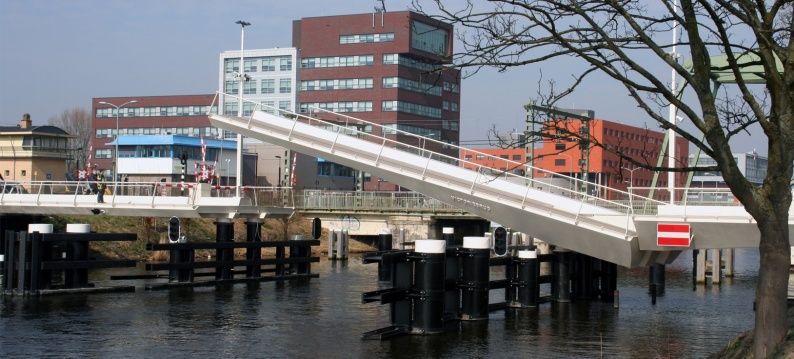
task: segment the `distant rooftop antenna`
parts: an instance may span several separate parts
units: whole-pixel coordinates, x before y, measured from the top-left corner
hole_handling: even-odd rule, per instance
[[[384,25],[384,13],[386,12],[385,1],[386,0],[375,0],[375,2],[372,25],[373,29],[375,26],[375,14],[380,12],[381,16],[381,27],[385,26]]]
[[[376,13],[377,12],[381,13],[386,12],[385,1],[386,0],[375,0],[376,5],[375,5],[374,9]]]

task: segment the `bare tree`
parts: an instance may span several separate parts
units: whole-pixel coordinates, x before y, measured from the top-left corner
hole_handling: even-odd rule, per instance
[[[455,65],[475,71],[484,66],[505,70],[512,67],[542,64],[564,57],[578,59],[583,64],[574,71],[570,86],[546,97],[545,105],[551,105],[572,92],[592,74],[603,74],[624,88],[628,96],[652,119],[665,129],[670,128],[715,160],[730,190],[756,221],[761,235],[759,282],[756,293],[757,307],[752,354],[757,358],[770,356],[786,336],[786,302],[789,261],[789,213],[792,197],[790,185],[794,155],[794,45],[792,41],[791,0],[760,1],[740,0],[681,0],[680,8],[672,1],[651,2],[624,0],[500,0],[460,3],[431,0],[439,10],[434,17],[458,25],[463,50],[454,57]],[[756,187],[742,175],[729,147],[738,134],[759,126],[767,140],[768,171],[762,186]],[[662,107],[673,103],[687,124],[670,123]],[[684,84],[674,90],[669,85],[669,72],[652,70],[661,67],[671,68]],[[684,51],[687,61],[683,62],[670,53],[675,45]],[[674,23],[681,26],[681,41],[673,42]],[[733,84],[717,90],[715,80]],[[634,165],[660,170],[635,160]],[[414,7],[422,12],[420,1],[415,0]]]
[[[50,117],[48,121],[49,125],[57,126],[76,138],[70,139],[70,147],[73,151],[75,161],[70,164],[69,173],[73,173],[75,169],[81,166],[85,166],[88,155],[89,145],[92,133],[91,121],[92,117],[90,112],[83,108],[76,107],[71,109],[65,110],[60,114]]]

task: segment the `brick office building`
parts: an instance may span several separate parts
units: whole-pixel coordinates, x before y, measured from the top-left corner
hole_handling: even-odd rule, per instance
[[[639,162],[655,165],[663,145],[664,133],[618,123],[601,119],[589,120],[590,134],[592,141],[618,150]],[[587,166],[588,181],[618,189],[625,190],[631,181],[632,187],[650,187],[654,172],[637,168],[610,151],[605,151],[602,147],[593,146],[590,150]],[[535,155],[534,166],[549,171],[581,178],[581,151],[575,140],[562,136],[558,139],[546,139],[535,147]],[[495,149],[486,148],[477,150],[501,158],[524,163],[530,159],[524,148]],[[676,137],[676,161],[682,167],[687,165],[688,153],[688,143],[683,137]],[[461,160],[492,167],[498,160],[484,156],[479,157],[471,153],[461,153]],[[566,132],[579,133],[581,121],[565,121]],[[675,187],[683,187],[687,173],[677,173]],[[667,187],[667,174],[658,177],[657,187]],[[535,172],[535,178],[544,178],[544,172]],[[465,167],[475,167],[470,163],[461,163]],[[507,167],[503,162],[499,167]]]
[[[453,26],[410,11],[394,12],[302,18],[293,23],[293,46],[297,48],[300,61],[298,95],[299,111],[330,120],[336,120],[312,109],[319,108],[342,113],[397,129],[433,138],[446,143],[457,144],[459,139],[460,81],[458,70],[443,68],[451,63]],[[397,190],[399,186],[364,176],[359,181],[359,187],[365,190]],[[441,145],[429,145],[430,149],[445,152],[456,158],[457,152]],[[392,133],[385,133],[402,142],[410,143],[413,138]],[[361,128],[379,135],[378,129]]]

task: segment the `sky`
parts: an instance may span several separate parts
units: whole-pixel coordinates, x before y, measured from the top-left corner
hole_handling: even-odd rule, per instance
[[[34,125],[46,123],[49,118],[75,106],[90,109],[92,97],[195,94],[212,93],[217,90],[218,55],[221,51],[239,49],[240,29],[234,22],[241,19],[253,24],[246,28],[245,45],[247,49],[291,46],[291,22],[306,17],[373,12],[374,0],[293,0],[289,1],[217,0],[2,0],[0,4],[0,125],[17,124],[23,113],[31,113]],[[565,84],[576,70],[575,63],[558,62],[512,69],[502,73],[492,70],[485,70],[463,80],[461,86],[461,142],[487,139],[489,130],[494,126],[501,132],[524,129],[524,104],[537,95],[539,79],[556,78],[559,84]],[[658,125],[639,109],[626,95],[626,90],[597,75],[583,84],[579,90],[558,105],[565,108],[593,109],[597,118],[658,130]],[[765,154],[759,135],[737,141],[733,150],[749,151],[755,148]],[[411,0],[385,0],[387,11],[407,10]],[[659,74],[669,73],[669,69],[659,68]],[[432,5],[427,3],[424,10],[432,11]]]

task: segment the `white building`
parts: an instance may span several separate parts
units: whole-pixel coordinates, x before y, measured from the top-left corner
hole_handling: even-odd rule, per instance
[[[269,49],[253,49],[244,51],[242,72],[248,80],[243,83],[243,116],[250,116],[257,104],[263,105],[262,110],[276,112],[272,108],[294,111],[296,107],[297,79],[297,52],[295,48],[273,48]],[[257,184],[270,186],[289,185],[291,162],[292,157],[289,150],[253,139],[244,139],[244,148],[248,151],[258,153],[257,174]],[[237,95],[239,91],[240,63],[240,50],[220,52],[219,63],[219,79],[218,88],[227,94]],[[239,103],[237,98],[220,96],[218,105],[226,115],[237,115]],[[236,134],[227,131],[223,136],[228,139],[236,138]],[[281,179],[275,179],[280,175]]]

